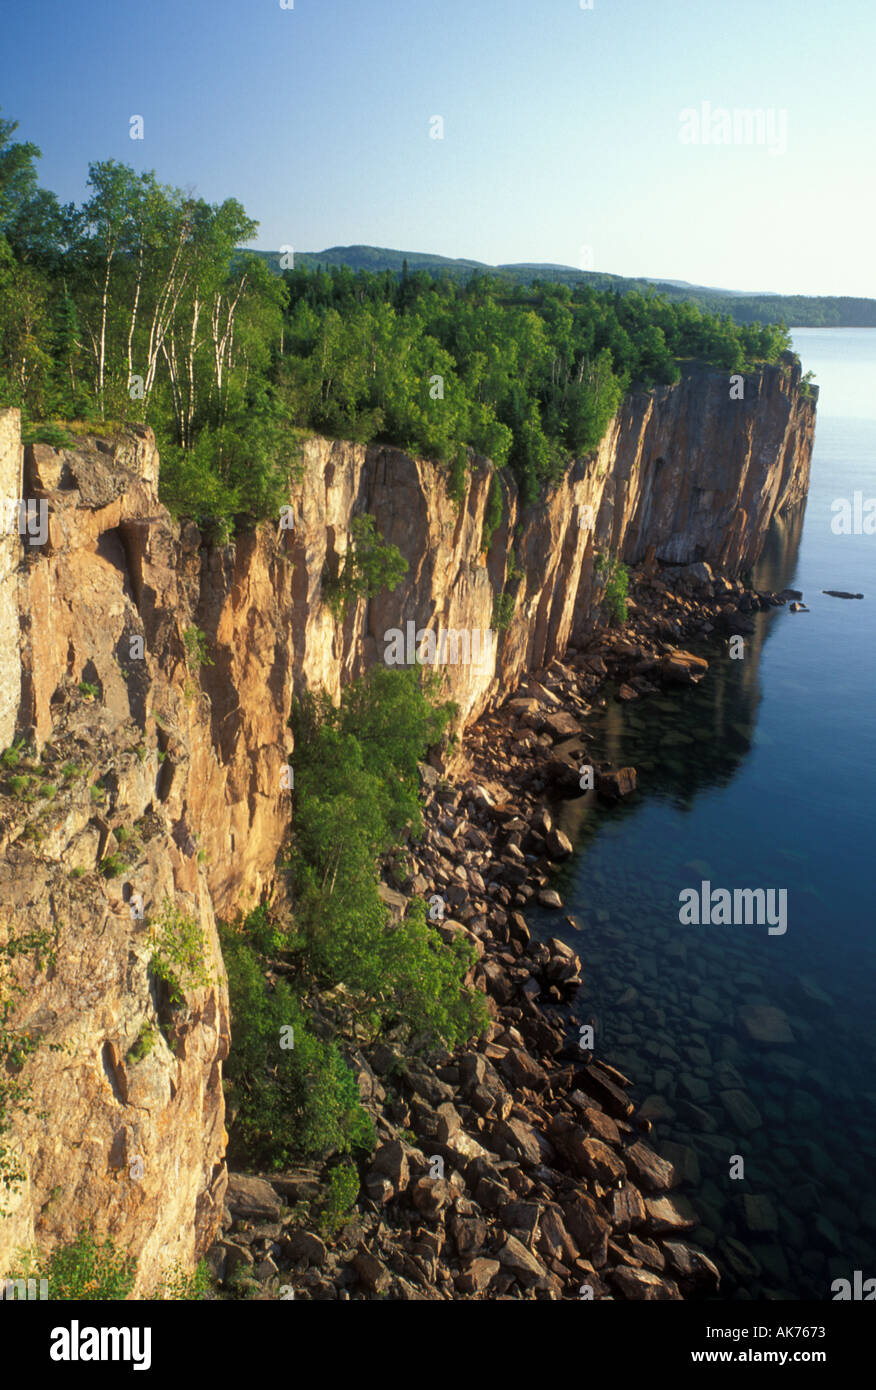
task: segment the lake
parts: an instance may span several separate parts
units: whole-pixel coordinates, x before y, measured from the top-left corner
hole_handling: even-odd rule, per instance
[[[805,507],[774,524],[753,579],[757,588],[802,590],[808,613],[782,608],[758,616],[741,661],[712,645],[709,673],[697,688],[622,705],[611,700],[590,724],[598,742],[593,755],[639,769],[639,792],[615,809],[586,796],[564,804],[561,822],[577,848],[555,883],[583,931],[573,932],[558,914],[532,914],[539,934],[560,934],[583,956],[585,984],[574,1005],[579,1019],[594,1021],[597,1053],[635,1080],[634,1097],[655,1126],[649,1142],[679,1165],[700,1223],[692,1236],[722,1268],[722,1298],[832,1299],[833,1280],[876,1277],[876,917],[869,873],[876,868],[876,718],[876,536],[836,534],[832,502],[876,497],[876,330],[794,330],[793,345],[820,388],[810,493]],[[787,890],[787,930],[770,933],[766,925],[682,925],[679,894],[706,881],[713,888]],[[864,593],[863,601],[826,597],[825,588]]]

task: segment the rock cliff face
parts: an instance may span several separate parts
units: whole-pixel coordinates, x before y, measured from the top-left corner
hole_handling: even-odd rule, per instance
[[[333,694],[385,654],[392,630],[487,631],[506,581],[512,544],[521,579],[510,624],[486,662],[440,667],[467,723],[589,631],[602,593],[594,561],[599,550],[635,564],[649,552],[673,564],[707,560],[733,575],[755,562],[771,518],[806,495],[815,405],[800,392],[799,369],[786,365],[748,375],[743,402],[731,400],[727,374],[694,369],[679,385],[628,398],[595,456],[576,465],[543,506],[525,511],[504,479],[504,517],[485,558],[479,547],[493,468],[475,458],[463,506],[449,499],[441,471],[396,449],[311,439],[305,446],[302,479],[290,492],[294,529],[265,524],[224,547],[205,547],[196,528],[175,523],[157,500],[158,457],[150,430],[132,427],[113,440],[84,439],[74,451],[31,445],[21,457],[16,412],[0,412],[0,504],[29,497],[47,504],[47,540],[33,547],[14,534],[0,536],[0,748],[22,734],[42,752],[25,789],[0,770],[0,974],[23,989],[13,1022],[41,1041],[24,1070],[32,1104],[11,1126],[11,1148],[25,1178],[0,1205],[0,1274],[21,1245],[66,1241],[87,1221],[139,1256],[138,1293],[147,1290],[172,1261],[192,1262],[216,1233],[225,1181],[221,1063],[230,1046],[227,996],[215,925],[269,890],[291,810],[281,773],[294,754],[287,725],[291,695],[322,685]],[[322,597],[325,576],[338,568],[353,517],[365,511],[407,558],[410,570],[395,592],[359,601],[337,625]],[[207,976],[187,989],[184,1007],[173,1009],[150,967],[154,933],[172,905],[199,927]],[[3,945],[30,932],[43,942],[4,965]],[[198,628],[212,664],[200,662]]]

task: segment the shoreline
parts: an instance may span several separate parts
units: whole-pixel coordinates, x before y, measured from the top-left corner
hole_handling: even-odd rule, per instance
[[[648,1145],[651,1122],[635,1114],[630,1080],[593,1050],[575,999],[586,962],[557,936],[540,942],[531,933],[524,913],[534,903],[562,914],[562,903],[551,884],[552,870],[574,852],[571,842],[553,823],[554,803],[579,793],[581,765],[589,763],[587,717],[610,681],[617,701],[642,698],[703,679],[709,662],[678,645],[751,632],[751,613],[782,605],[791,597],[758,592],[712,574],[707,565],[658,568],[654,561],[632,572],[628,620],[621,629],[596,628],[587,644],[533,675],[466,731],[452,779],[421,763],[424,830],[421,840],[389,858],[382,892],[390,909],[402,912],[409,893],[427,898],[442,937],[470,941],[478,957],[470,977],[485,991],[492,1022],[480,1039],[429,1065],[393,1037],[350,1053],[363,1103],[375,1122],[379,1147],[364,1166],[356,1211],[336,1238],[318,1236],[286,1208],[316,1197],[320,1164],[255,1176],[231,1173],[221,1234],[207,1256],[213,1274],[227,1282],[235,1273],[254,1298],[273,1298],[292,1287],[296,1298],[671,1300],[720,1296],[721,1273],[713,1258],[686,1239],[700,1221],[694,1206],[678,1189],[685,1174]],[[611,802],[635,792],[636,771],[595,762],[593,782],[599,796]]]

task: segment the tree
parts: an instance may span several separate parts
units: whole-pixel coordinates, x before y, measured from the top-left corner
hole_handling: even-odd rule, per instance
[[[90,164],[88,186],[93,190],[92,195],[81,211],[82,256],[97,295],[98,309],[91,333],[96,369],[95,389],[99,411],[104,414],[107,353],[107,338],[110,309],[110,287],[113,264],[120,249],[128,249],[136,221],[137,177],[132,169],[113,160]]]
[[[7,237],[24,208],[34,197],[37,191],[36,160],[41,157],[41,152],[37,146],[29,142],[16,142],[11,139],[18,128],[18,122],[5,120],[0,116],[0,233]]]

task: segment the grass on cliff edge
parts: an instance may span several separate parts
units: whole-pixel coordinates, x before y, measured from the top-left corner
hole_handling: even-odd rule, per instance
[[[232,1048],[225,1069],[231,1106],[237,1113],[231,1136],[231,1156],[280,1168],[297,1157],[372,1149],[375,1135],[337,1042],[323,1040],[325,1024],[310,1016],[304,999],[343,985],[345,1021],[372,1038],[401,1023],[420,1046],[453,1046],[481,1031],[487,1022],[484,996],[463,984],[474,958],[471,947],[446,945],[427,918],[424,900],[413,900],[404,919],[393,924],[378,891],[380,858],[406,838],[421,834],[417,761],[446,731],[455,708],[436,702],[436,686],[417,671],[374,667],[368,677],[348,687],[336,708],[324,694],[307,696],[293,707],[295,794],[290,874],[295,909],[289,920],[276,920],[263,907],[221,932],[232,1006]],[[266,977],[273,962],[287,972],[273,983]]]
[[[111,1301],[127,1299],[133,1289],[137,1270],[137,1258],[120,1251],[109,1236],[99,1243],[90,1229],[82,1229],[72,1242],[59,1246],[50,1253],[34,1248],[18,1252],[18,1266],[6,1274],[5,1279],[13,1281],[47,1280],[47,1299],[65,1301]],[[149,1297],[150,1301],[200,1301],[209,1290],[210,1280],[206,1262],[201,1260],[192,1274],[186,1274],[178,1262],[166,1270]]]

